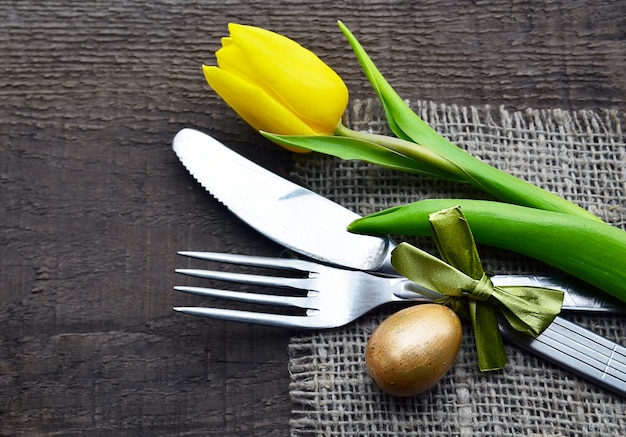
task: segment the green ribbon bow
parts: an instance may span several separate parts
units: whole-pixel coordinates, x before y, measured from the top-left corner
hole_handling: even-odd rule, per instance
[[[447,296],[437,301],[455,310],[461,317],[470,318],[474,332],[480,371],[500,370],[506,365],[506,355],[502,338],[498,327],[497,314],[498,309],[515,330],[536,337],[546,328],[560,312],[563,301],[563,295],[561,291],[537,287],[495,287],[483,269],[470,228],[459,206],[433,213],[429,217],[435,242],[443,261],[407,243],[401,243],[392,253],[392,264],[399,273],[422,286]]]

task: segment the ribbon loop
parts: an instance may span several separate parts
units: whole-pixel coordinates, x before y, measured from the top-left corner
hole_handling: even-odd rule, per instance
[[[515,330],[535,337],[545,330],[562,309],[563,293],[555,290],[536,287],[495,287],[487,274],[483,270],[471,231],[459,205],[430,215],[430,220],[436,245],[444,261],[406,243],[401,243],[392,253],[392,264],[398,272],[422,286],[448,296],[440,301],[459,312],[459,306],[468,307],[460,311],[469,315],[474,332],[480,371],[499,370],[506,364],[506,356],[495,313],[496,306]]]

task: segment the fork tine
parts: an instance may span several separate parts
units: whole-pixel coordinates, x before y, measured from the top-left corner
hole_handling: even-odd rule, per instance
[[[297,259],[279,258],[255,256],[213,252],[185,251],[179,251],[178,254],[184,256],[198,259],[250,266],[273,268],[284,270],[313,271],[319,268],[319,264]]]
[[[269,276],[250,274],[217,271],[196,269],[175,269],[176,273],[189,276],[233,282],[274,287],[301,289],[306,289],[311,283],[310,278],[294,278]]]
[[[186,286],[175,286],[174,290],[207,297],[213,297],[226,299],[249,303],[291,307],[304,308],[312,308],[310,298],[306,297],[279,296],[275,295],[257,293],[239,292],[227,290],[200,287]]]
[[[191,315],[240,322],[253,323],[288,328],[312,328],[310,319],[306,316],[294,316],[253,312],[236,310],[200,307],[174,307],[173,310]]]

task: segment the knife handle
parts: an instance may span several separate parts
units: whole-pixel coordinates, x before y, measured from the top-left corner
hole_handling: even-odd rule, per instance
[[[552,362],[578,375],[622,396],[626,396],[626,348],[607,339],[561,317],[556,317],[552,324],[540,335],[535,338],[517,332],[506,323],[500,323],[500,329],[504,338],[515,344]]]

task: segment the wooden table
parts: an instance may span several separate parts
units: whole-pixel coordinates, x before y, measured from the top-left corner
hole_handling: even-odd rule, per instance
[[[245,226],[194,182],[171,151],[171,139],[181,127],[194,127],[210,132],[238,151],[275,172],[289,174],[292,155],[268,143],[237,118],[206,85],[199,66],[212,63],[229,21],[258,25],[290,36],[317,53],[343,76],[354,98],[374,96],[336,24],[338,18],[349,26],[396,89],[404,96],[465,105],[503,105],[508,108],[623,109],[626,101],[626,5],[623,1],[466,2],[449,0],[421,2],[251,1],[111,1],[3,1],[0,27],[0,435],[73,435],[85,432],[101,435],[288,435],[290,410],[287,344],[291,331],[201,319],[172,313],[171,306],[198,303],[195,298],[171,291],[179,279],[173,270],[187,264],[175,251],[189,249],[276,255],[282,250]]]

